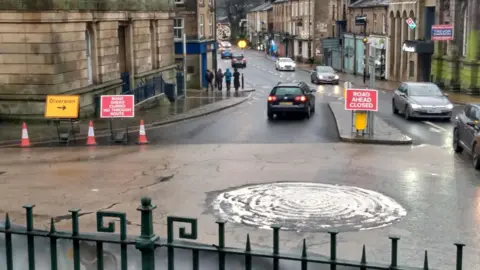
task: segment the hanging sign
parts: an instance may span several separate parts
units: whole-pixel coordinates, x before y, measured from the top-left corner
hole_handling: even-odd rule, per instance
[[[454,32],[453,25],[433,25],[432,27],[431,36],[431,40],[444,40],[442,41],[449,40],[453,40]]]

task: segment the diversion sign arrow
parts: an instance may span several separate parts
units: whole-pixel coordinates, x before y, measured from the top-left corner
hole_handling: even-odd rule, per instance
[[[65,105],[57,107],[57,109],[64,110],[66,109],[66,106]]]

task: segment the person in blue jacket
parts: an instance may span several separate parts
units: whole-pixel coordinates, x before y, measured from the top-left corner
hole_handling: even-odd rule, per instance
[[[226,88],[228,92],[230,90],[232,75],[232,73],[231,73],[229,68],[227,68],[225,73],[224,74],[226,84]]]

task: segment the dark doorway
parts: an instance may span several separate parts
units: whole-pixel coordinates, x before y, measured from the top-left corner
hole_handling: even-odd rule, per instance
[[[419,76],[419,80],[423,82],[430,82],[431,80],[431,62],[432,54],[418,54],[419,72],[420,70]]]
[[[119,26],[118,30],[119,50],[119,65],[120,71],[121,73],[128,72],[129,72],[127,65],[127,51],[126,40],[127,26]]]

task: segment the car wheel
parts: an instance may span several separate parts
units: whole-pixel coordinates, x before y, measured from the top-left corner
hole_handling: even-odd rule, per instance
[[[311,117],[311,110],[310,106],[308,106],[307,111],[305,113],[305,118],[308,119]]]
[[[480,170],[480,160],[479,153],[477,153],[476,144],[474,144],[472,148],[472,158],[473,166],[476,170]]]
[[[267,116],[269,120],[273,120],[274,118],[274,114],[271,112],[267,112]]]
[[[315,83],[313,78],[311,78],[311,83],[314,84]]]
[[[463,149],[460,144],[459,133],[458,128],[455,128],[453,132],[453,148],[456,153],[460,153],[464,150]]]
[[[443,119],[445,122],[450,122],[451,121],[451,117],[450,117]]]
[[[393,114],[398,114],[399,112],[395,105],[394,100],[392,100],[392,110]]]
[[[404,112],[404,116],[405,120],[410,120],[411,118],[409,106],[407,105],[405,108]]]

